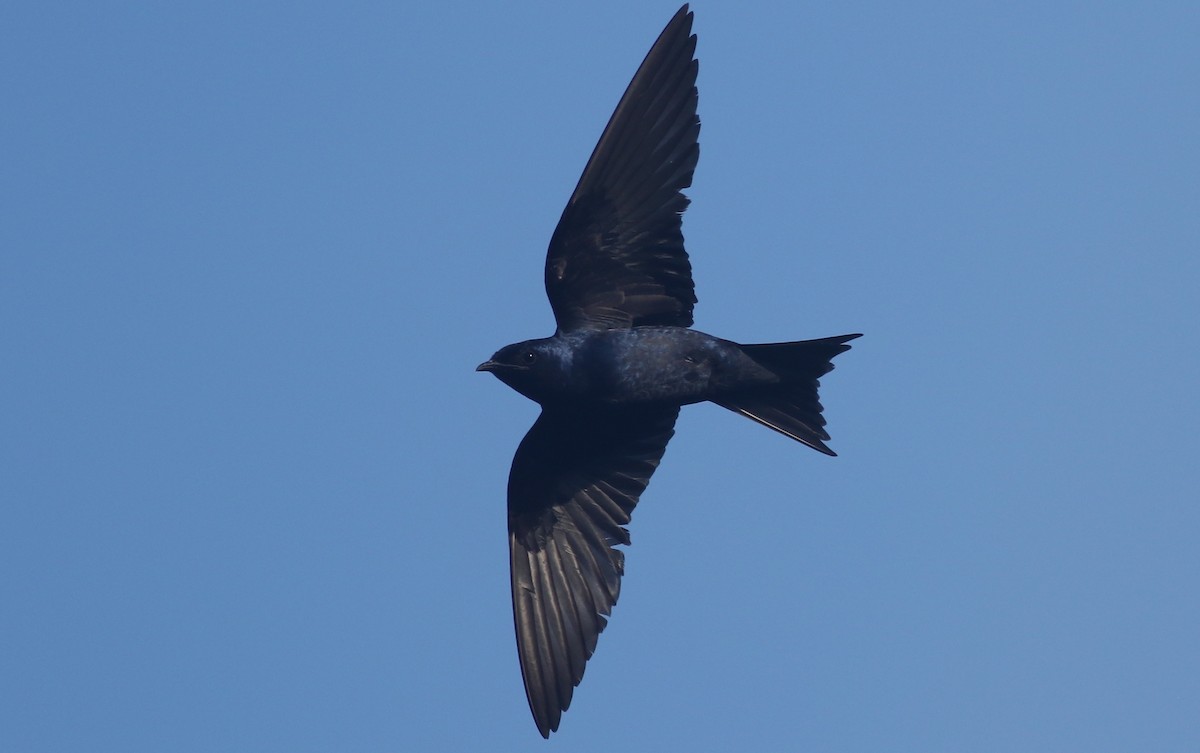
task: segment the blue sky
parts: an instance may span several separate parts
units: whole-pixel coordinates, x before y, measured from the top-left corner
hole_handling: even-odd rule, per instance
[[[641,58],[677,5],[619,0],[607,3],[397,3],[11,4],[0,12],[0,428],[0,749],[8,751],[461,751],[466,750],[1193,751],[1200,747],[1199,547],[1200,299],[1200,13],[1194,3],[696,3],[702,155],[684,228],[698,286],[697,328],[747,343],[865,332],[822,386],[836,458],[824,457],[712,405],[689,408],[635,516],[622,598],[559,734],[542,743],[526,710],[511,630],[503,492],[511,456],[538,408],[473,367],[503,344],[553,331],[540,279],[547,239],[602,127]]]

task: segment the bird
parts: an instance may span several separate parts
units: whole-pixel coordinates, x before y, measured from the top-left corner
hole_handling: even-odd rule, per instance
[[[681,221],[699,154],[698,140],[696,36],[691,33],[693,14],[685,3],[664,28],[633,77],[606,126],[550,239],[545,266],[545,289],[557,324],[554,336],[506,345],[477,367],[541,405],[541,413],[516,450],[506,487],[512,600],[519,661],[528,703],[537,727],[544,739],[557,730],[619,596],[630,518],[663,455],[682,405],[711,401],[830,456],[817,381],[858,334],[790,342],[743,345],[692,329],[695,292]]]

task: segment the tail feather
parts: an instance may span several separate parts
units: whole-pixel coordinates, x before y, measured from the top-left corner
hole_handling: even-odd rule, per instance
[[[819,377],[833,369],[832,358],[850,348],[847,342],[861,336],[857,333],[821,339],[784,343],[741,345],[744,353],[779,377],[779,383],[722,396],[712,401],[828,455],[837,455],[823,442],[831,438],[824,428],[826,423],[818,397]]]

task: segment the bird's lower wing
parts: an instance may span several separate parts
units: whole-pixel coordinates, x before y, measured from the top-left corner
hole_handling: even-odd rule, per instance
[[[625,555],[613,546],[630,543],[625,524],[661,458],[674,429],[678,407],[627,411],[580,411],[545,409],[518,447],[510,475],[508,494],[510,556],[513,606],[519,657],[529,705],[543,737],[558,727],[562,711],[566,710],[619,594]]]

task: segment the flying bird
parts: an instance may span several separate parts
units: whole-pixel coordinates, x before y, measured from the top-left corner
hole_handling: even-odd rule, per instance
[[[858,334],[784,343],[742,345],[691,329],[696,295],[680,225],[698,158],[697,69],[691,11],[684,4],[657,39],[620,100],[586,166],[550,240],[545,267],[545,287],[557,325],[554,336],[507,345],[478,367],[541,405],[541,413],[516,450],[507,487],[512,600],[519,659],[530,710],[543,738],[557,730],[619,594],[625,554],[614,546],[631,543],[625,525],[663,455],[681,406],[710,400],[830,456],[817,381]]]

